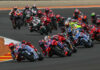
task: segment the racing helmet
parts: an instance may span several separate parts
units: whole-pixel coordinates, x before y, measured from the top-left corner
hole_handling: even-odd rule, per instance
[[[49,13],[51,11],[49,10],[51,9],[47,8],[45,9],[45,13]]]
[[[23,39],[22,44],[25,44],[27,42],[24,40]]]
[[[75,12],[76,13],[80,12],[79,11],[76,7]]]
[[[13,51],[15,47],[13,46],[15,46],[14,43],[10,43],[8,46],[11,51]]]
[[[85,14],[83,17],[82,15],[82,21],[86,21],[87,17]]]
[[[25,9],[29,9],[29,5],[27,5],[26,4]]]
[[[46,41],[48,41],[48,36],[45,36],[44,39]]]
[[[96,15],[94,11],[92,14],[91,12],[91,17],[95,16]]]
[[[56,16],[52,13],[51,15],[50,13],[50,17],[54,17]]]
[[[38,12],[38,15],[42,14],[42,11],[40,10],[38,10],[37,14]]]
[[[66,19],[68,20],[66,21],[71,21],[71,17],[70,17]]]
[[[36,7],[35,3],[32,7],[32,8],[36,8]]]
[[[56,16],[57,19],[61,17],[60,16],[58,13]]]
[[[11,43],[8,45],[9,47],[14,46],[14,43]]]
[[[51,11],[50,9],[50,13],[53,13],[52,9]]]
[[[18,7],[16,6],[12,9],[15,11],[16,11]]]
[[[30,42],[25,43],[28,45],[29,45],[32,43]]]
[[[67,27],[69,27],[69,21],[65,21],[64,25]]]
[[[48,36],[48,39],[52,38],[50,37],[52,36]]]
[[[50,21],[50,18],[47,17],[46,20],[46,22],[50,23],[51,19]]]
[[[74,14],[77,15],[81,12],[77,9],[75,9]]]

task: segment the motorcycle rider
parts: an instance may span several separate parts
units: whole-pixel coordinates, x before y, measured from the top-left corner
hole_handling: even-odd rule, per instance
[[[74,37],[76,32],[79,33],[76,31],[78,31],[80,30],[76,28],[78,28],[78,26],[74,26],[77,24],[71,21],[73,20],[70,18],[68,18],[65,24],[65,25],[67,29],[66,31],[69,38],[72,42],[73,44],[76,44],[76,41]],[[75,46],[76,46],[77,45],[75,45]]]
[[[88,20],[86,15],[85,14],[82,18],[82,22],[88,24]]]
[[[25,44],[27,45],[22,46],[22,49],[26,49],[27,51],[31,53],[31,56],[32,54],[35,60],[39,58],[38,54],[37,54],[35,49],[33,49],[29,44]]]
[[[50,9],[49,13],[49,17],[53,16],[52,15],[52,14],[55,15],[53,11]]]
[[[17,6],[15,6],[11,11],[9,14],[10,15],[12,15],[16,13],[17,12],[19,12],[19,10]]]
[[[27,42],[24,40],[22,42],[17,44],[11,43],[9,45],[11,52],[11,54],[14,60],[19,58],[18,53],[22,51],[19,50],[24,49],[28,50],[27,51],[31,53],[31,55],[33,55],[35,60],[39,58],[38,54],[37,53],[36,54],[37,50],[31,43]]]
[[[30,46],[32,48],[37,52],[37,50],[34,45],[30,42],[27,42],[26,45]]]
[[[56,16],[52,13],[51,15],[50,13],[51,25],[52,29],[58,30],[57,29],[57,24],[56,20],[57,22]]]
[[[61,21],[61,17],[58,13],[56,16],[57,22],[60,28],[61,23],[62,25]]]
[[[14,43],[10,43],[8,46],[11,52],[11,55],[14,61],[16,58],[16,56],[14,50],[15,46]]]
[[[93,24],[95,24],[97,19],[95,12],[94,12],[92,13],[91,14],[91,20]]]
[[[26,22],[25,20],[26,24],[31,24],[31,23],[33,19],[33,17],[29,15],[26,17]]]
[[[48,16],[49,18],[50,10],[49,8],[45,8],[45,12],[47,18]]]
[[[51,36],[45,36],[44,39],[40,40],[39,43],[39,44],[44,55],[45,57],[47,55],[50,49],[49,48],[51,44],[52,39],[51,41]]]
[[[39,41],[39,45],[41,49],[44,56],[46,56],[47,54],[46,48],[47,50],[46,45],[47,44],[45,40],[44,41],[43,39]]]
[[[10,18],[10,19],[12,22],[12,24],[15,24],[16,17],[15,19],[16,14],[20,12],[17,6],[15,6],[11,11],[9,14]]]
[[[34,4],[31,9],[31,10],[33,14],[33,16],[37,15],[38,10],[35,4]]]
[[[32,16],[32,12],[28,5],[24,7],[26,8],[23,9],[23,21],[27,21],[26,20],[26,18],[28,18],[30,16]],[[27,25],[26,22],[25,23],[25,25]]]
[[[31,10],[29,6],[27,4],[23,10],[23,14],[26,14],[28,10],[29,11],[31,12]],[[30,14],[31,14],[31,13],[30,12]]]
[[[76,8],[73,14],[73,18],[76,19],[78,19],[80,14],[81,14],[81,11],[80,10]]]
[[[61,26],[63,27],[64,26],[65,18],[63,17],[61,17],[61,24],[62,22]]]
[[[94,40],[95,40],[97,28],[95,25],[89,25],[89,34],[91,35],[91,39]]]
[[[43,23],[44,23],[44,25],[46,28],[47,32],[48,32],[52,33],[51,26],[50,27],[51,21],[52,20],[48,17],[46,17]]]
[[[59,48],[60,46],[60,49],[64,50],[65,54],[66,57],[68,54],[68,53],[67,49],[66,44],[69,45],[69,44],[66,40],[62,32],[61,34],[53,35],[51,38],[51,45],[54,47],[58,46]]]
[[[40,10],[38,10],[37,14],[37,18],[38,17],[41,19],[43,15],[42,11]]]
[[[82,27],[78,21],[74,19],[70,19],[72,20],[65,23],[65,25],[70,29],[77,29],[81,31],[82,29]]]

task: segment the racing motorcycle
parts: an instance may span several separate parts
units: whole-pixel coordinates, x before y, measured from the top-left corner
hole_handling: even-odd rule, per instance
[[[97,28],[95,31],[95,33],[92,29],[90,32],[91,38],[94,42],[94,40],[99,41],[100,41],[100,28]]]
[[[20,49],[17,57],[17,61],[21,61],[26,59],[32,62],[35,61],[33,54],[29,52],[25,49]]]
[[[39,60],[39,61],[43,60],[42,54],[40,52],[36,51],[35,53],[36,53],[38,57],[36,58],[34,57],[34,53],[29,52],[27,49],[19,49],[18,51],[19,53],[17,55],[17,61],[21,61],[26,59],[30,61],[31,62],[36,61],[34,60]]]
[[[35,32],[39,31],[40,26],[41,24],[40,25],[41,21],[36,17],[35,16],[31,23],[29,23],[29,28],[30,32],[37,31]]]
[[[13,60],[21,61],[26,59],[32,62],[36,60],[40,60],[39,61],[43,60],[42,54],[37,50],[36,51],[33,47],[32,51],[31,49],[27,49],[28,47],[32,48],[29,46],[27,44],[25,48],[25,45],[20,44],[18,45],[13,46],[15,45],[13,45],[8,48],[11,50],[11,53]],[[23,48],[20,48],[20,46],[23,46]]]
[[[60,56],[61,57],[65,57],[65,53],[64,50],[63,50],[57,46],[50,45],[49,49],[48,52],[49,50],[48,56],[51,57],[54,55]]]
[[[77,51],[77,47],[74,46],[68,38],[67,34],[65,33],[61,33],[60,38],[59,40],[59,36],[57,41],[59,41],[59,46],[63,46],[61,45],[63,44],[67,46],[64,46],[69,49],[69,52],[74,53],[78,52]],[[59,35],[54,35],[57,36]],[[62,41],[61,39],[62,37]],[[62,34],[63,34],[63,35],[62,36]],[[61,44],[61,43],[62,43],[62,44]]]
[[[77,47],[75,47],[71,41],[68,40],[64,42],[68,45],[65,47],[69,47],[68,48],[72,53],[76,53],[77,51]]]
[[[45,26],[43,25],[41,25],[39,31],[41,35],[46,34],[44,35],[48,35],[48,31],[47,31]]]
[[[93,42],[95,40],[100,41],[100,30],[99,25],[97,28],[95,25],[91,25],[90,28],[89,33]]]
[[[24,14],[23,12],[23,21],[25,26],[27,26],[27,19],[30,19],[28,18],[32,16],[32,12],[30,10],[26,10]]]
[[[83,35],[79,37],[77,43],[78,45],[82,45],[87,48],[89,48],[93,47],[93,43],[89,35],[90,34],[83,34]]]
[[[22,20],[22,12],[15,12],[15,13],[10,15],[11,19],[12,19],[12,23],[13,29],[17,29],[16,28],[20,29],[23,23]]]
[[[20,29],[22,25],[22,13],[17,13],[15,17],[16,21],[15,19],[15,30],[16,28]]]
[[[49,45],[46,43],[46,44],[43,42],[39,42],[40,48],[41,46],[42,51],[45,56],[48,54],[49,57],[52,57],[54,55],[61,56],[59,57],[71,56],[72,54],[68,48],[66,47],[64,46],[66,46],[65,43],[63,48],[62,49],[60,45],[54,45],[53,43]]]

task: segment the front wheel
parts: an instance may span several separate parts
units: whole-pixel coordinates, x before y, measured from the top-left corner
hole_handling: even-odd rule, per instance
[[[38,56],[39,56],[38,60],[41,61],[44,59],[42,55],[42,54],[39,53]]]
[[[87,48],[89,48],[93,47],[93,43],[92,40],[87,41],[89,42],[85,42],[85,45],[83,45]]]

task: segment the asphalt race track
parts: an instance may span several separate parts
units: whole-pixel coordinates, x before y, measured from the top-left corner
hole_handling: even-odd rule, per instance
[[[27,61],[21,62],[20,63],[12,61],[0,63],[0,70],[100,70],[100,42],[95,41],[94,44],[95,44],[93,48],[79,48],[77,53],[72,55],[71,57],[67,57],[61,58],[55,56],[52,58],[44,57],[46,58],[42,61],[30,62]],[[9,19],[8,13],[10,12],[8,11],[0,11],[0,36],[3,36],[11,38],[17,40],[21,41],[24,40],[30,41],[40,50],[39,46],[38,45],[38,41],[44,37],[45,36],[42,36],[38,33],[35,32],[31,33],[29,32],[27,27],[22,27],[22,29],[20,30],[13,30],[12,27],[11,23]],[[60,14],[65,17],[73,16],[72,15],[72,14],[74,10],[75,9],[54,9],[54,11],[56,14]],[[97,12],[95,13],[100,14],[100,8],[82,8],[84,9],[80,9],[84,14],[88,15],[89,18],[91,12]],[[59,31],[59,30],[57,31],[53,31],[53,34],[61,31]],[[90,22],[90,19],[89,20]]]

